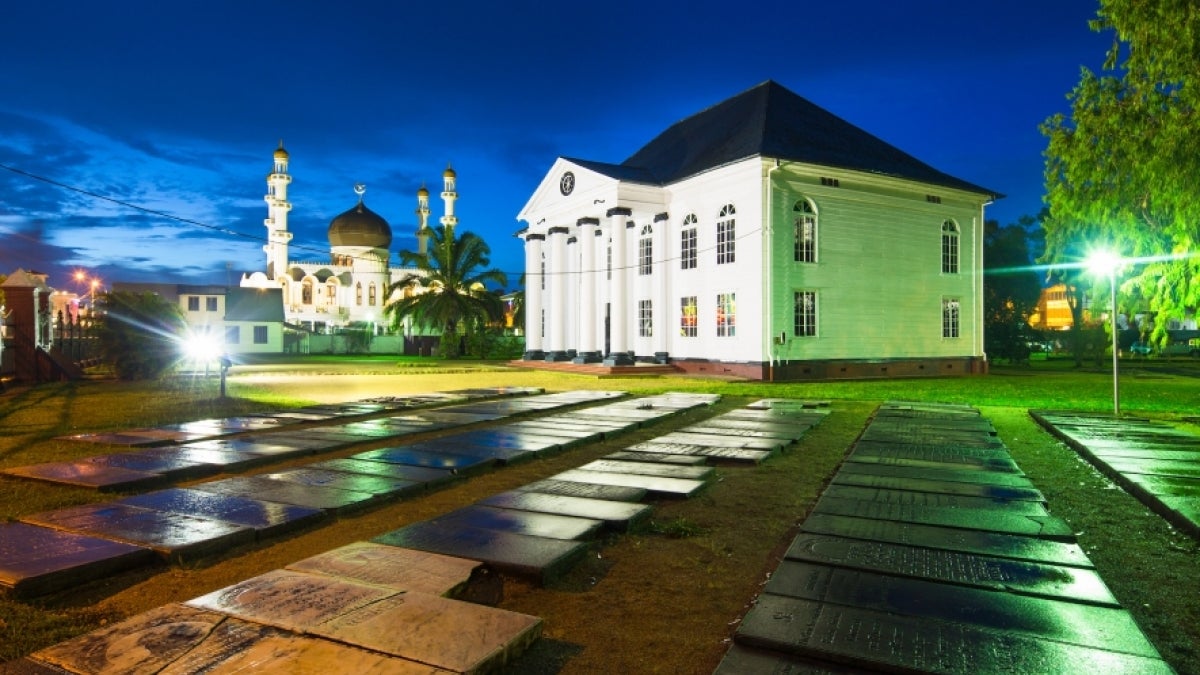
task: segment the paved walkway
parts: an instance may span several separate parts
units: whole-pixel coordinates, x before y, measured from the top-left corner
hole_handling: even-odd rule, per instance
[[[970,407],[951,405],[891,403],[881,406],[808,518],[752,608],[738,627],[734,644],[716,672],[725,675],[754,673],[900,671],[956,673],[1167,673],[1171,670],[1103,583],[1066,524],[1048,512],[1042,496],[1020,472],[989,423]]]

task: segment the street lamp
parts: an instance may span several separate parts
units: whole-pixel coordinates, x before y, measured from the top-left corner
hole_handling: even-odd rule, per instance
[[[1108,250],[1097,250],[1088,256],[1087,266],[1095,275],[1107,275],[1110,282],[1111,308],[1110,318],[1112,337],[1113,400],[1114,416],[1120,416],[1119,390],[1119,378],[1117,324],[1116,273],[1122,261],[1120,257]]]

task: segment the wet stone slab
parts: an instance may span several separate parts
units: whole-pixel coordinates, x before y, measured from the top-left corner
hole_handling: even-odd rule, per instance
[[[152,452],[118,453],[93,457],[86,460],[103,465],[160,474],[171,480],[187,480],[212,475],[218,472],[218,467],[193,461],[173,448],[155,448]]]
[[[493,507],[593,519],[603,522],[607,529],[619,531],[628,530],[630,526],[648,517],[652,510],[651,506],[628,502],[535,492],[523,490],[516,490],[495,495],[481,500],[480,504]]]
[[[725,436],[748,438],[759,438],[790,443],[804,435],[793,431],[778,431],[766,429],[758,429],[719,425],[718,423],[708,424],[692,425],[679,430],[684,433]]]
[[[166,438],[128,432],[96,432],[92,433],[83,433],[56,437],[56,440],[66,440],[102,444],[128,446],[148,446],[159,445],[169,442]]]
[[[1172,495],[1183,497],[1200,497],[1200,481],[1180,477],[1131,474],[1126,477],[1133,483],[1140,487],[1150,494],[1163,496]]]
[[[775,455],[776,451],[759,450],[743,448],[706,448],[697,453],[716,463],[724,463],[743,464],[747,463],[758,464]]]
[[[631,474],[700,480],[704,480],[712,476],[715,471],[712,467],[704,466],[689,466],[670,463],[662,464],[605,459],[590,462],[579,467],[581,470]]]
[[[646,452],[664,454],[686,455],[699,456],[701,452],[707,449],[707,446],[692,444],[667,442],[657,439],[638,443],[627,447],[626,450],[633,452]]]
[[[706,485],[705,481],[688,479],[662,477],[575,469],[557,474],[550,478],[557,480],[606,485],[642,488],[655,495],[670,497],[690,497]]]
[[[569,440],[559,437],[513,432],[500,428],[468,432],[452,436],[454,442],[469,445],[492,448],[501,448],[537,452],[574,444]]]
[[[287,531],[311,525],[325,517],[326,513],[322,510],[225,494],[220,494],[185,488],[171,488],[123,499],[116,503],[140,508],[201,517],[253,528],[260,539],[281,534]]]
[[[252,454],[242,451],[221,448],[201,447],[190,444],[179,446],[147,449],[139,453],[148,456],[153,456],[159,453],[197,464],[209,465],[219,472],[235,472],[276,461],[268,456]]]
[[[126,569],[151,564],[155,556],[148,548],[114,541],[15,522],[0,524],[0,589],[6,589],[18,597],[35,596],[70,587]]]
[[[1134,474],[1177,477],[1177,478],[1200,479],[1200,462],[1193,462],[1162,460],[1149,460],[1143,461],[1112,458],[1105,461],[1115,471],[1125,474]]]
[[[146,489],[166,484],[170,480],[160,474],[105,465],[83,460],[69,462],[56,462],[31,465],[6,469],[0,473],[15,477],[31,479],[80,487],[92,488],[102,492]]]
[[[944,582],[992,590],[1118,607],[1117,601],[1094,570],[937,549],[867,541],[819,534],[801,533],[792,542],[784,556],[787,560]]]
[[[398,593],[396,589],[360,583],[346,579],[286,570],[275,570],[188,601],[187,606],[228,615],[297,632],[308,632],[323,622]]]
[[[518,656],[541,635],[542,620],[536,617],[417,592],[411,592],[383,600],[318,626],[313,633],[338,641],[460,673],[491,672]]]
[[[765,593],[918,619],[926,619],[971,626],[975,628],[1157,658],[1157,652],[1141,632],[1130,614],[1124,609],[1008,593],[799,562],[786,561],[775,572],[764,588]]]
[[[478,561],[369,542],[357,542],[288,565],[286,569],[294,571],[346,579],[393,588],[402,591],[415,591],[452,597],[471,580],[472,574],[482,567]]]
[[[28,523],[75,533],[121,541],[149,548],[168,560],[175,561],[194,558],[226,550],[231,547],[255,540],[255,533],[252,528],[221,521],[174,513],[138,508],[117,503],[84,505],[24,516],[21,520]]]
[[[379,502],[382,498],[375,493],[344,490],[334,488],[310,486],[292,482],[273,480],[262,477],[238,477],[194,485],[192,489],[221,494],[237,495],[249,498],[295,505],[334,512],[346,512],[365,507]]]
[[[495,466],[497,462],[495,458],[455,454],[447,451],[444,447],[425,443],[376,449],[352,455],[351,458],[405,465],[449,470],[468,475],[486,470]]]
[[[959,529],[950,527],[859,518],[818,513],[813,513],[801,525],[802,531],[882,543],[891,543],[1059,565],[1089,568],[1093,565],[1080,546],[1072,542],[1060,542],[1027,536]]]
[[[455,527],[476,528],[502,532],[565,540],[585,540],[593,538],[603,523],[596,519],[540,512],[498,508],[478,504],[460,508],[428,521],[448,528]]]
[[[1009,500],[998,498],[967,496],[943,492],[924,492],[906,489],[887,489],[834,483],[827,488],[823,497],[841,500],[857,500],[880,504],[912,506],[924,508],[957,509],[973,509],[1025,515],[1048,516],[1048,512],[1040,501]]]
[[[483,460],[490,460],[501,465],[515,464],[536,457],[542,452],[550,452],[558,449],[562,446],[552,446],[541,451],[523,448],[512,448],[469,444],[460,442],[456,437],[449,437],[428,442],[425,447],[436,448],[443,448],[448,453],[470,456]]]
[[[60,643],[34,653],[32,659],[78,673],[156,673],[203,642],[226,619],[223,614],[175,604],[169,604],[132,617],[124,621]]]
[[[890,504],[822,496],[814,508],[814,513],[880,520],[912,523],[1036,537],[1068,542],[1074,541],[1074,532],[1065,522],[1053,516],[1013,514],[995,510],[966,508],[951,509],[900,504]]]
[[[840,662],[858,669],[900,670],[914,672],[979,673],[1122,672],[1166,675],[1173,671],[1155,654],[1147,656],[1107,651],[1103,648],[1084,647],[1002,630],[991,630],[932,619],[916,620],[883,612],[763,593],[738,628],[736,638],[739,643]]]
[[[844,463],[839,473],[853,473],[905,479],[921,479],[948,482],[961,482],[975,484],[1035,489],[1033,483],[1022,474],[1015,474],[1010,472],[972,469],[946,469],[934,467],[912,467],[859,462],[851,460]]]
[[[779,450],[790,444],[790,441],[774,439],[758,438],[712,434],[692,433],[685,431],[677,431],[659,437],[655,440],[662,442],[697,445],[709,447],[741,448],[774,451]]]
[[[700,466],[706,464],[706,458],[702,456],[647,452],[626,450],[612,453],[604,456],[603,458],[609,460],[644,462],[663,464],[674,464],[686,466]]]
[[[773,650],[757,649],[733,643],[712,675],[746,675],[751,674],[774,675],[858,675],[862,672],[849,666],[811,660],[797,655]]]
[[[930,493],[938,493],[997,500],[1021,500],[1045,503],[1045,497],[1038,490],[1031,488],[999,486],[971,483],[929,480],[884,476],[846,472],[839,472],[832,480],[832,484],[895,490],[906,490]]]
[[[565,481],[549,479],[545,479],[517,487],[517,491],[611,501],[626,502],[641,502],[646,496],[647,490],[643,488],[625,486],[583,483],[572,481]]]
[[[562,575],[586,553],[587,543],[463,527],[449,527],[427,521],[407,526],[374,538],[372,542],[409,548],[476,560],[490,564],[501,571],[533,579],[545,583]]]
[[[411,482],[423,483],[427,486],[433,486],[456,480],[461,477],[452,470],[407,465],[359,459],[344,458],[319,462],[309,465],[313,469],[372,475]]]
[[[1115,448],[1099,446],[1089,443],[1087,450],[1093,455],[1102,459],[1114,461],[1144,461],[1167,460],[1200,463],[1200,451],[1157,449],[1148,449],[1143,446],[1131,448],[1127,446]]]
[[[422,490],[425,486],[414,481],[376,475],[309,468],[296,468],[259,476],[272,480],[297,484],[308,487],[325,488],[354,492],[396,496],[407,493],[412,493]]]

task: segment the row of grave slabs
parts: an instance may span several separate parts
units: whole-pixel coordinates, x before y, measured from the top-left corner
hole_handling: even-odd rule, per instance
[[[1170,673],[1171,669],[1106,587],[1065,522],[1049,513],[1043,497],[1018,468],[986,419],[968,406],[894,402],[880,407],[806,520],[735,633],[734,643],[715,672],[722,674],[797,672],[1081,673],[1092,672]]]
[[[713,474],[709,461],[758,463],[797,440],[828,412],[800,402],[767,400],[626,448],[596,461],[432,519],[311,558],[184,603],[165,606],[33,654],[22,663],[29,668],[62,668],[74,672],[195,672],[247,668],[313,672],[485,672],[512,661],[541,634],[541,619],[488,606],[498,600],[494,570],[545,581],[561,573],[585,552],[591,539],[602,530],[622,531],[649,514],[648,497],[691,497]],[[606,405],[544,419],[546,429],[576,430],[587,422],[604,426],[642,422],[716,402],[715,395],[667,394]],[[532,421],[510,425],[529,430]],[[136,645],[137,649],[116,649],[116,645]]]
[[[1061,439],[1114,481],[1176,527],[1200,540],[1200,436],[1160,423],[1130,416],[1116,417],[1104,414],[1060,411],[1031,411],[1031,416],[1049,431]]]

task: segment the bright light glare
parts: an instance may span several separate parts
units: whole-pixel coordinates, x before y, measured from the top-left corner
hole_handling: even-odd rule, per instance
[[[188,358],[197,362],[204,363],[215,361],[221,354],[221,346],[214,335],[203,333],[189,333],[182,345],[184,354]]]
[[[1122,261],[1121,257],[1105,249],[1092,251],[1088,256],[1085,262],[1087,268],[1094,274],[1098,276],[1109,276],[1113,274],[1120,265]]]

